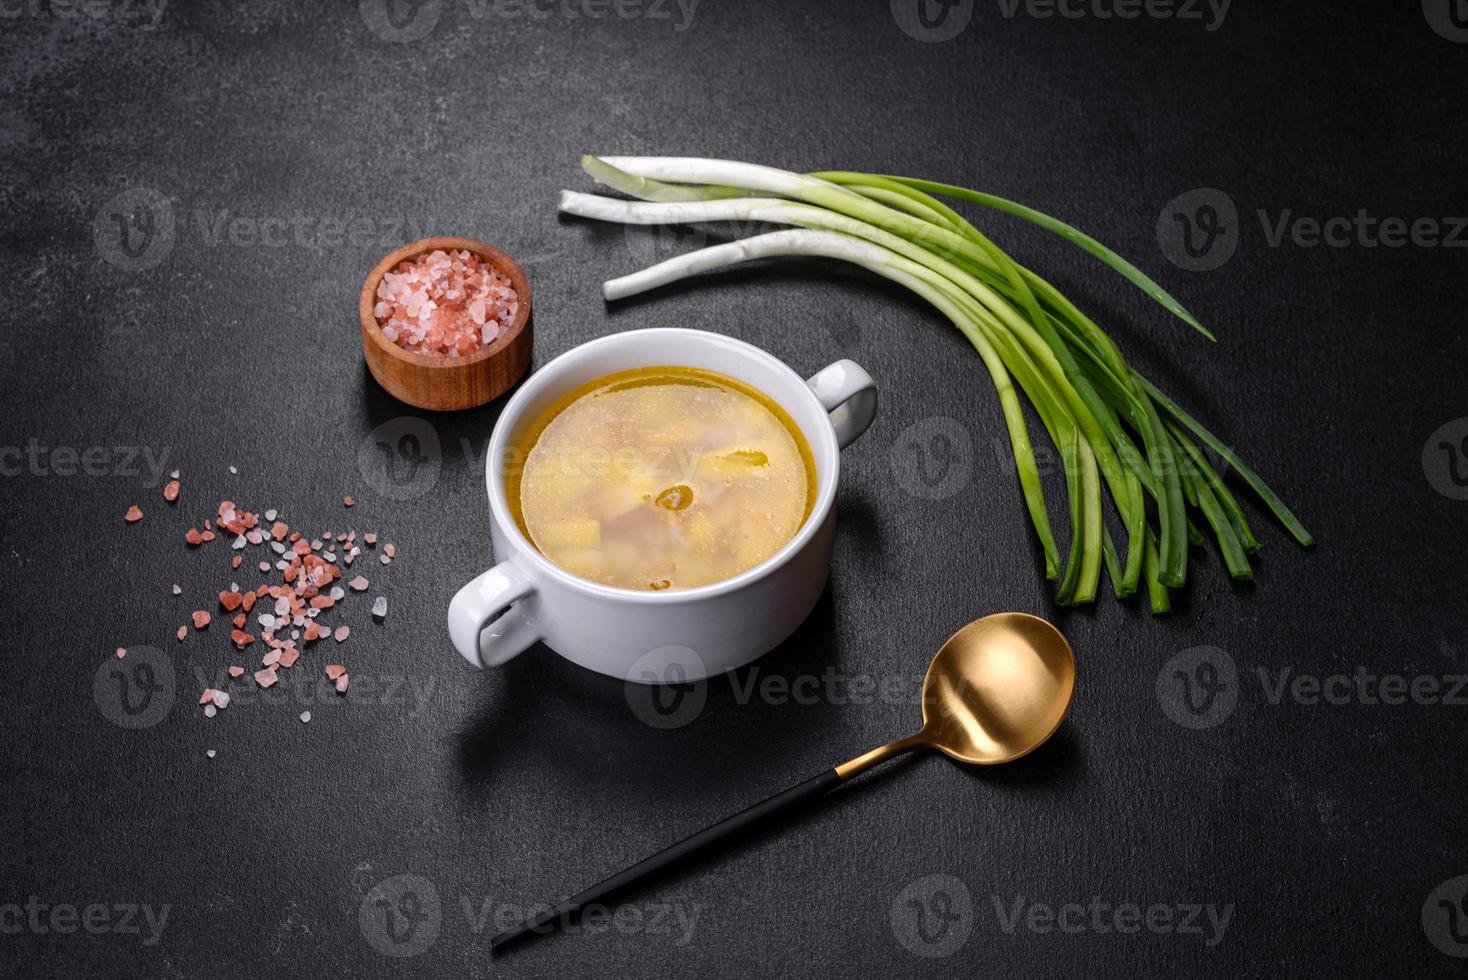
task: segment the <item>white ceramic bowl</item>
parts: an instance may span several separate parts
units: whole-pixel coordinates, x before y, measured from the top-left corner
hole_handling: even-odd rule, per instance
[[[741,666],[775,647],[798,627],[818,601],[830,568],[840,450],[863,433],[876,415],[877,389],[867,372],[849,360],[836,361],[806,381],[766,351],[724,335],[686,329],[659,328],[622,332],[573,348],[534,373],[507,403],[491,437],[486,468],[493,550],[501,562],[463,587],[449,604],[448,627],[456,648],[475,667],[499,666],[539,641],[580,666],[621,679],[650,683],[699,679]],[[506,468],[516,437],[566,392],[599,377],[619,371],[653,365],[676,365],[716,371],[748,383],[778,402],[801,429],[814,455],[818,493],[812,512],[794,537],[768,560],[729,579],[696,588],[658,592],[611,587],[578,577],[551,562],[526,539],[511,515],[506,494]]]

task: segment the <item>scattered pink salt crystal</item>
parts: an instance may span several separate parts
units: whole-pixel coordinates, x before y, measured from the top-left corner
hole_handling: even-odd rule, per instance
[[[129,523],[135,523],[139,521],[143,518],[143,511],[135,504],[129,507],[125,514],[125,520]]]
[[[294,642],[331,636],[340,644],[350,637],[351,627],[325,628],[314,622],[314,614],[344,599],[347,587],[360,593],[370,589],[370,581],[363,574],[337,584],[344,574],[335,562],[338,551],[346,564],[361,553],[357,531],[325,531],[313,539],[276,520],[276,510],[264,511],[264,520],[274,522],[267,531],[255,515],[227,500],[220,503],[216,520],[203,520],[203,533],[193,527],[185,536],[191,547],[207,542],[227,532],[236,552],[248,545],[269,544],[277,556],[284,555],[278,562],[259,561],[259,570],[267,575],[272,567],[284,572],[284,584],[260,584],[257,588],[243,590],[236,582],[220,594],[220,604],[228,614],[243,606],[243,610],[234,616],[230,640],[241,650],[257,638],[244,630],[247,614],[258,599],[268,598],[274,614],[260,613],[260,639],[270,646],[253,678],[262,689],[279,684],[279,669],[292,667],[301,656]],[[207,688],[199,700],[209,718],[230,704],[230,693]],[[338,694],[345,695],[351,682],[344,666],[336,664],[325,666],[327,677]],[[199,609],[190,615],[195,629],[202,630],[212,624],[213,614]],[[383,564],[389,564],[398,554],[394,544],[386,543],[379,557]],[[360,544],[376,548],[379,534],[363,531]],[[248,668],[234,664],[227,668],[231,679],[244,676]],[[141,508],[132,504],[126,516],[130,523],[142,518]],[[414,302],[421,308],[435,301],[426,293]],[[374,617],[380,618],[384,597],[379,597],[373,607]],[[176,631],[179,641],[186,639],[190,627],[186,624]],[[243,559],[236,553],[231,564],[238,569]],[[173,582],[172,594],[182,595],[182,586]],[[125,657],[125,647],[115,648],[117,658]],[[275,635],[290,630],[290,642]],[[462,297],[462,291],[446,298],[452,301]],[[343,502],[350,507],[356,502],[348,496]],[[301,719],[309,722],[309,711]]]
[[[309,723],[311,720],[311,712],[308,710],[302,712],[300,716],[300,720],[304,723]]]
[[[343,498],[344,506],[349,508],[355,506],[355,499],[351,496],[347,496]]]

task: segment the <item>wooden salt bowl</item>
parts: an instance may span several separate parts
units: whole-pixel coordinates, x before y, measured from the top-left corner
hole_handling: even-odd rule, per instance
[[[503,394],[523,376],[529,365],[533,345],[532,300],[529,282],[520,266],[504,252],[475,239],[452,236],[423,238],[387,254],[368,274],[359,297],[359,319],[366,365],[377,382],[397,399],[419,408],[437,411],[454,411],[481,406]],[[403,262],[436,250],[469,250],[507,277],[520,302],[513,323],[490,344],[465,357],[431,357],[407,351],[385,337],[375,317],[376,294],[383,275]]]

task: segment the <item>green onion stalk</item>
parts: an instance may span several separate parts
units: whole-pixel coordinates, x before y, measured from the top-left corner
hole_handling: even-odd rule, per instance
[[[1190,514],[1202,517],[1233,580],[1252,579],[1251,558],[1261,549],[1236,498],[1203,449],[1211,450],[1253,491],[1302,547],[1315,541],[1281,499],[1222,442],[1128,365],[1115,341],[1047,281],[1018,263],[941,198],[975,204],[1037,224],[1092,254],[1210,341],[1214,336],[1172,296],[1120,255],[1066,223],[1003,198],[933,181],[841,171],[801,174],[746,163],[696,158],[586,156],[582,166],[596,181],[637,200],[562,191],[560,211],[596,220],[641,225],[729,222],[789,227],[692,252],[603,284],[610,302],[715,269],[775,256],[817,256],[850,262],[913,291],[953,324],[976,350],[998,396],[1028,516],[1042,548],[1047,578],[1057,581],[1056,600],[1068,606],[1094,601],[1104,567],[1117,598],[1133,595],[1145,584],[1151,610],[1160,614],[1170,610],[1169,590],[1185,585],[1190,546],[1207,539]],[[1063,464],[1071,536],[1062,563],[1020,394],[1029,401]],[[1118,549],[1103,511],[1107,497],[1125,539]]]

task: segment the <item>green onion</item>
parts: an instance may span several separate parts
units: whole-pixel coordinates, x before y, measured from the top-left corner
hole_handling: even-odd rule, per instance
[[[1249,557],[1260,548],[1224,478],[1207,461],[1194,438],[1216,451],[1303,545],[1314,541],[1274,493],[1223,444],[1129,366],[1115,342],[1047,281],[1021,265],[935,194],[977,204],[1034,222],[1088,251],[1211,340],[1213,335],[1161,287],[1120,256],[1070,225],[1003,198],[932,181],[838,171],[804,175],[752,164],[699,158],[587,157],[582,164],[595,181],[640,200],[631,201],[565,191],[559,204],[562,212],[599,220],[648,225],[724,222],[789,226],[789,230],[770,232],[682,255],[604,284],[606,299],[616,300],[722,267],[775,256],[821,256],[853,263],[910,289],[949,319],[977,351],[996,390],[1029,515],[1044,554],[1047,578],[1058,579],[1056,600],[1064,605],[1093,602],[1103,566],[1119,599],[1136,593],[1144,580],[1154,614],[1170,610],[1168,590],[1186,583],[1189,544],[1206,540],[1187,509],[1201,513],[1233,579],[1252,578]],[[1063,568],[1019,393],[1031,404],[1063,463],[1071,537]],[[1108,496],[1125,533],[1124,559],[1105,524],[1104,504]],[[1159,532],[1147,525],[1147,497],[1152,497]]]

